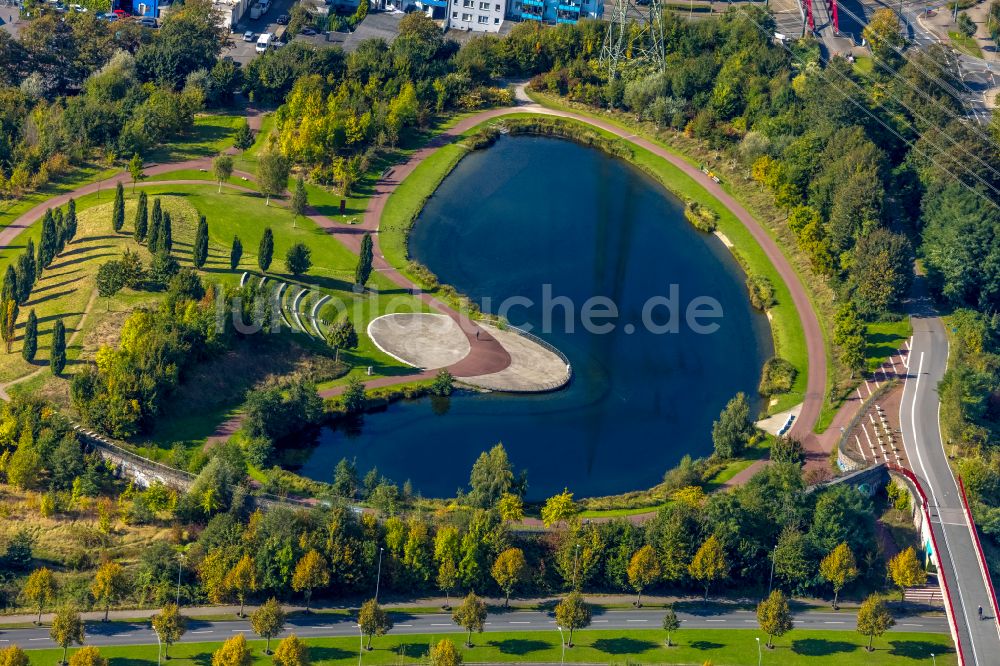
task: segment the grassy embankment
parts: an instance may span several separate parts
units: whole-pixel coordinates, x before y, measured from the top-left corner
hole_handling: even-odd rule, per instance
[[[612,631],[586,630],[574,633],[574,647],[565,649],[565,663],[617,663],[698,664],[710,662],[719,666],[757,666],[756,638],[766,642],[766,636],[755,630],[682,629],[672,636],[675,647],[665,648],[663,631],[645,630]],[[890,633],[874,641],[875,651],[869,654],[863,647],[866,639],[853,632],[794,630],[776,641],[774,650],[764,650],[762,663],[789,666],[808,666],[836,661],[839,666],[895,666],[927,661],[933,652],[939,666],[955,664],[956,660],[949,636],[941,634]],[[474,648],[464,648],[462,633],[382,637],[373,639],[373,650],[362,655],[364,664],[426,664],[430,646],[445,637],[455,642],[467,663],[560,663],[563,653],[559,645],[559,638],[554,629],[550,632],[491,632],[473,636]],[[314,666],[357,663],[359,656],[359,639],[355,637],[306,639]],[[110,660],[110,666],[151,666],[157,663],[157,646],[101,647],[101,654]],[[207,664],[220,643],[181,643],[170,647],[171,663]],[[38,665],[56,663],[63,652],[58,649],[28,650],[31,663]],[[264,640],[252,640],[254,664],[271,664],[271,658],[263,655]]]

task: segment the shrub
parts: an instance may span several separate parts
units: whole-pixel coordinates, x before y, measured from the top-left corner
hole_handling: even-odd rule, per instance
[[[718,215],[713,211],[700,205],[697,202],[689,200],[686,205],[684,213],[686,219],[694,226],[701,231],[708,233],[714,232],[717,227]]]
[[[763,397],[788,392],[792,388],[797,372],[793,365],[786,360],[778,357],[772,357],[766,361],[762,373],[759,392]]]
[[[755,275],[749,275],[746,281],[746,285],[749,293],[749,298],[752,306],[756,309],[761,311],[765,311],[776,304],[774,287],[767,277]]]

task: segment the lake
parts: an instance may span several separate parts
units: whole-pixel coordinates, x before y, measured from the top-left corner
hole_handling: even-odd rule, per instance
[[[539,395],[484,394],[397,403],[380,412],[320,432],[317,445],[299,473],[328,482],[340,458],[356,458],[361,475],[373,466],[398,484],[408,479],[424,496],[453,496],[467,481],[472,464],[481,452],[502,441],[516,471],[527,470],[529,499],[542,499],[567,487],[579,497],[612,494],[650,487],[686,453],[696,457],[711,453],[711,426],[726,402],[739,391],[748,393],[759,410],[756,388],[762,363],[774,352],[767,320],[749,306],[741,269],[719,238],[696,231],[683,217],[683,204],[647,175],[623,161],[566,140],[537,137],[502,137],[493,147],[465,157],[428,201],[410,236],[410,254],[489,311],[505,313],[512,324],[530,329],[569,356],[575,376],[562,391]],[[703,314],[692,320],[686,313],[690,307]]]

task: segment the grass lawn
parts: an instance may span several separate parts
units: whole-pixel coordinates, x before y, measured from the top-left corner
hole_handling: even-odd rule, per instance
[[[962,33],[957,31],[949,31],[948,36],[953,46],[960,51],[975,58],[983,58],[982,50],[974,38],[968,37]]]
[[[873,59],[869,56],[857,56],[853,65],[853,68],[856,73],[863,75],[869,75],[873,71],[874,65]]]
[[[200,114],[195,117],[193,126],[190,131],[177,139],[164,144],[143,157],[146,162],[180,161],[217,155],[232,147],[236,129],[246,116],[240,115],[219,113],[221,114]]]
[[[869,371],[877,369],[888,357],[904,346],[905,341],[909,339],[912,333],[911,325],[908,318],[903,318],[897,321],[871,323],[867,325],[866,365]]]
[[[752,273],[767,276],[775,287],[777,304],[771,311],[772,332],[776,353],[791,362],[799,370],[791,392],[778,397],[777,403],[771,407],[771,411],[781,411],[801,402],[805,392],[808,364],[803,333],[797,312],[792,305],[788,289],[749,232],[737,218],[724,207],[699,184],[676,167],[646,150],[630,144],[634,154],[634,163],[652,176],[678,197],[694,200],[719,214],[718,228],[736,246],[733,250],[740,263]],[[419,165],[388,199],[380,227],[380,246],[387,261],[405,272],[408,255],[406,246],[408,230],[427,199],[468,150],[457,142],[440,149]],[[533,114],[514,114],[505,118],[538,117]],[[611,138],[617,137],[587,125],[591,129]],[[503,119],[488,121],[483,125],[497,123]],[[476,131],[478,127],[467,130],[466,135]],[[581,125],[574,121],[566,120],[568,124]]]
[[[766,642],[766,636],[755,630],[686,630],[682,628],[672,636],[676,646],[664,648],[664,632],[651,630],[617,631],[582,630],[574,634],[574,647],[565,649],[565,661],[569,663],[613,663],[702,664],[710,661],[716,666],[757,665],[756,637]],[[764,650],[762,663],[787,666],[836,663],[840,666],[892,666],[927,662],[933,652],[940,666],[955,664],[956,659],[949,636],[940,634],[890,633],[874,640],[875,652],[864,651],[865,638],[853,631],[793,631],[775,640],[775,650]],[[373,650],[362,655],[364,664],[395,664],[426,663],[429,647],[444,638],[453,640],[467,663],[560,662],[563,656],[555,629],[550,632],[489,632],[473,636],[474,648],[464,648],[464,635],[455,633],[430,635],[388,636],[372,639]],[[311,662],[316,665],[353,664],[359,660],[359,641],[358,637],[340,638],[307,638]],[[151,666],[157,663],[157,646],[101,647],[101,655],[110,659],[110,666]],[[170,647],[171,663],[204,665],[211,662],[211,653],[219,647],[220,643],[181,643]],[[30,662],[37,665],[56,663],[62,656],[59,649],[28,650]],[[272,659],[263,655],[264,640],[250,640],[255,664],[270,664]]]

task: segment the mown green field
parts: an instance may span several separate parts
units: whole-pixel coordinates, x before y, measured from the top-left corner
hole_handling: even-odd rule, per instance
[[[652,630],[618,631],[585,630],[574,633],[574,647],[565,649],[565,663],[609,663],[702,664],[710,662],[715,666],[756,666],[758,662],[756,637],[766,643],[766,636],[755,630],[682,630],[673,635],[674,648],[664,647],[665,632]],[[849,631],[794,631],[775,640],[776,648],[762,651],[762,665],[807,666],[835,663],[839,666],[890,666],[929,663],[933,652],[939,666],[955,665],[956,659],[949,637],[940,634],[892,633],[875,640],[876,651],[869,653],[864,650],[866,638]],[[489,632],[473,636],[474,648],[464,648],[462,634],[387,636],[373,639],[373,650],[361,655],[361,664],[376,665],[427,663],[429,647],[445,637],[456,642],[466,663],[559,663],[563,658],[558,635],[554,629],[550,632]],[[314,666],[356,664],[359,657],[359,637],[306,639]],[[101,654],[110,659],[110,666],[151,666],[156,663],[157,647],[153,646],[101,648]],[[182,643],[170,648],[170,664],[211,664],[211,653],[219,647],[220,643]],[[32,664],[50,666],[61,658],[61,649],[28,651]],[[264,641],[253,640],[254,665],[272,664],[272,659],[263,655]]]

